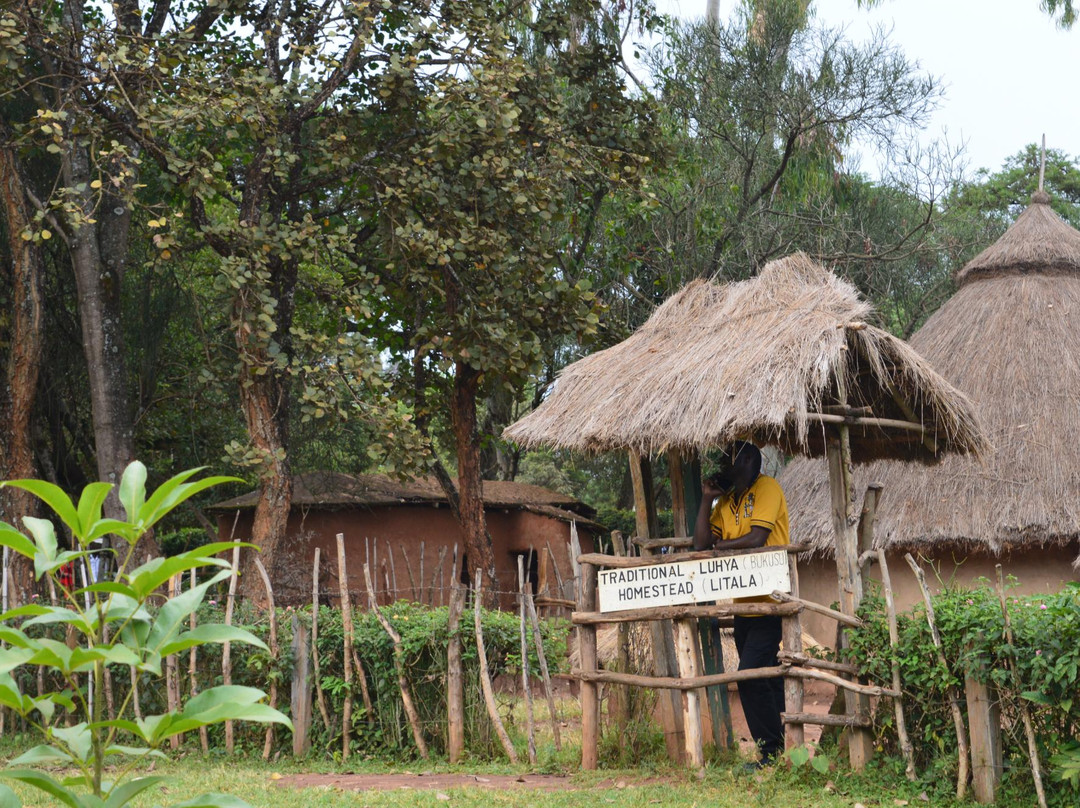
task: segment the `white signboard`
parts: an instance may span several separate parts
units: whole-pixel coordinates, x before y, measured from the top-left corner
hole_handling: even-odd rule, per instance
[[[603,570],[598,572],[598,595],[600,612],[689,604],[770,594],[774,591],[790,592],[790,581],[787,549],[777,549],[754,553],[646,566]]]

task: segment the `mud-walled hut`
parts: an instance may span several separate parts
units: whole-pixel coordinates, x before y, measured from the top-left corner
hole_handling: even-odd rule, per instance
[[[971,398],[993,446],[978,459],[952,455],[933,468],[918,468],[890,461],[875,462],[856,471],[856,487],[863,488],[873,480],[882,484],[873,541],[901,566],[905,551],[924,559],[935,569],[928,577],[932,586],[971,584],[982,576],[993,579],[997,562],[1016,580],[1018,594],[1058,591],[1065,582],[1080,580],[1072,564],[1080,548],[1080,248],[1080,234],[1053,212],[1048,195],[1040,190],[1006,233],[958,272],[958,291],[911,337],[910,344],[950,382]],[[803,580],[803,592],[824,603],[836,599],[835,581],[823,573],[833,565],[829,493],[821,461],[800,459],[788,465],[780,478],[793,513],[792,540],[812,549],[801,565],[811,571]],[[893,574],[898,607],[909,606],[921,598],[913,576]]]
[[[310,602],[314,551],[320,547],[320,597],[327,603],[339,602],[336,535],[343,533],[351,601],[364,609],[367,599],[362,566],[368,562],[380,604],[404,598],[435,605],[448,604],[455,546],[463,554],[465,541],[440,485],[433,477],[400,482],[383,475],[315,472],[295,476],[287,540],[278,568],[270,571],[278,602],[289,603]],[[573,498],[536,486],[513,482],[484,481],[483,496],[487,526],[493,540],[500,606],[513,609],[517,590],[517,557],[524,556],[540,607],[568,598],[573,575],[569,549],[572,525],[584,550],[591,551],[601,526],[592,520],[594,510]],[[246,539],[250,534],[257,493],[253,492],[213,506],[221,539]],[[457,570],[461,582],[468,582],[468,558],[458,558]]]

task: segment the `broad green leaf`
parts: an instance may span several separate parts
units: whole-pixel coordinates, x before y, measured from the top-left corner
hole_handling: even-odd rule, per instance
[[[232,574],[227,570],[219,573],[207,581],[183,592],[167,601],[159,611],[146,642],[148,647],[159,653],[163,653],[162,648],[175,638],[186,620],[202,601],[208,588]]]
[[[74,760],[71,755],[55,747],[42,744],[32,748],[16,758],[10,761],[9,765],[22,766],[58,763],[69,764]]]
[[[10,673],[4,673],[0,675],[0,705],[6,706],[11,708],[23,715],[27,712],[25,708],[25,698],[20,691],[16,682]]]
[[[55,715],[56,704],[51,694],[47,694],[39,698],[30,697],[30,701],[34,709],[37,709],[41,715],[44,723],[50,723]]]
[[[810,751],[804,746],[797,746],[790,749],[788,754],[792,764],[796,767],[800,767],[806,764],[810,759]]]
[[[153,757],[161,759],[168,760],[168,756],[160,750],[147,747],[135,747],[115,744],[106,748],[103,753],[107,756],[114,755],[119,755],[127,757]]]
[[[260,723],[278,723],[292,729],[291,720],[279,711],[264,704],[256,704],[240,705],[225,704],[194,714],[185,709],[184,713],[161,725],[153,742],[160,742],[171,736],[230,720]]]
[[[97,645],[91,648],[77,648],[72,651],[71,664],[73,668],[98,661],[114,664],[129,665],[137,665],[142,661],[137,654],[125,645]]]
[[[30,660],[35,655],[35,649],[31,648],[5,648],[0,650],[0,674],[6,674],[13,670],[20,667]]]
[[[107,808],[122,808],[137,795],[150,788],[160,784],[166,778],[158,776],[148,776],[134,779],[114,788],[104,803]]]
[[[91,729],[104,728],[117,728],[131,733],[137,735],[141,735],[142,730],[138,724],[134,721],[126,719],[115,719],[87,724]]]
[[[81,722],[70,727],[53,727],[50,731],[52,737],[64,743],[78,760],[86,761],[90,754],[93,740],[91,731],[85,722]]]
[[[97,521],[86,527],[86,543],[92,542],[106,535],[118,535],[130,544],[134,543],[138,539],[142,532],[128,522],[110,518],[105,518]]]
[[[829,770],[829,761],[827,757],[819,753],[814,756],[810,761],[811,766],[817,771],[822,774],[828,774]]]
[[[139,521],[139,515],[145,501],[145,489],[147,477],[147,471],[145,465],[136,460],[128,464],[122,475],[119,488],[119,498],[124,508],[129,522],[135,523]]]
[[[76,537],[80,536],[82,531],[77,511],[71,500],[64,491],[54,484],[45,481],[29,479],[23,479],[8,482],[2,485],[9,485],[30,492],[46,503],[69,528]],[[29,517],[24,517],[24,521]]]
[[[138,598],[143,599],[163,585],[172,577],[178,573],[205,566],[215,566],[231,569],[230,563],[226,560],[214,557],[216,553],[231,549],[239,543],[218,541],[169,558],[156,558],[137,568],[129,574],[128,579]],[[240,543],[240,546],[254,546]]]
[[[37,642],[33,639],[29,637],[20,629],[7,626],[0,626],[0,640],[20,648],[37,648]]]
[[[4,770],[0,769],[0,777],[13,780],[27,784],[55,798],[70,808],[85,808],[77,795],[66,788],[60,783],[45,773],[29,769],[12,769]]]
[[[46,611],[24,622],[23,625],[27,627],[35,625],[47,625],[59,623],[73,626],[86,634],[92,633],[92,626],[83,615],[67,607],[56,606],[44,607]]]
[[[181,503],[209,488],[228,482],[241,482],[240,478],[224,476],[215,476],[189,483],[183,482],[200,469],[196,469],[189,472],[183,472],[167,481],[152,495],[139,515],[140,521],[146,527],[153,525]]]
[[[0,808],[22,808],[22,803],[14,792],[6,785],[0,783]]]
[[[58,668],[64,673],[71,673],[70,663],[72,650],[64,644],[51,639],[43,638],[37,642],[37,649],[32,657],[28,660],[30,664],[50,666]]]
[[[72,561],[83,558],[90,554],[86,551],[64,551],[55,556],[50,559],[40,553],[36,554],[34,560],[36,577],[40,580],[43,575],[59,568]]]
[[[39,557],[43,557],[47,561],[51,561],[57,557],[57,541],[55,531],[55,527],[51,521],[30,516],[23,516],[23,521],[35,541],[37,548],[35,555],[35,567]]]
[[[21,606],[7,611],[0,615],[0,622],[7,622],[19,617],[34,616],[46,613],[49,607],[42,604],[28,604],[30,605]]]
[[[103,503],[112,489],[112,484],[101,482],[96,482],[88,485],[83,489],[77,508],[77,513],[81,527],[85,530],[101,519]],[[89,537],[84,537],[84,541],[92,541]]]
[[[136,596],[135,590],[131,587],[121,583],[112,581],[103,581],[88,586],[77,589],[73,594],[78,595],[85,593],[104,593],[122,595],[135,600]]]
[[[207,793],[187,801],[175,804],[171,808],[251,808],[250,804],[239,798],[234,796],[220,793]]]
[[[5,523],[0,523],[0,546],[6,546],[23,556],[29,558],[33,558],[37,549],[34,543],[23,534]]]
[[[162,646],[159,653],[163,656],[167,656],[181,652],[195,646],[211,643],[237,642],[253,645],[264,650],[269,650],[264,642],[250,632],[234,626],[228,626],[221,624],[208,623],[190,631],[181,634],[173,641]]]

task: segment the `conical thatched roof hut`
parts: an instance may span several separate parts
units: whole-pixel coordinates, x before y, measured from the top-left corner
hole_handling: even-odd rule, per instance
[[[638,331],[621,343],[566,367],[551,394],[537,410],[508,428],[503,436],[527,446],[545,445],[586,451],[631,450],[647,456],[670,449],[704,450],[742,437],[792,453],[820,456],[825,452],[825,424],[849,423],[854,461],[885,457],[934,462],[942,453],[979,451],[985,443],[969,403],[907,344],[867,322],[873,311],[852,285],[834,276],[800,253],[768,264],[757,278],[727,285],[695,280],[664,303]],[[861,420],[827,412],[836,397],[838,378],[845,385],[849,409],[868,408],[876,418]]]
[[[1028,592],[1056,588],[1070,575],[1067,561],[1075,555],[1080,528],[1080,334],[1080,235],[1050,209],[1048,196],[1040,191],[1005,235],[960,270],[958,291],[911,339],[911,346],[974,401],[993,448],[978,459],[951,455],[930,471],[883,460],[856,470],[856,483],[860,491],[872,480],[884,485],[875,528],[875,545],[898,553],[912,549],[940,562],[939,574],[947,580],[961,563],[960,581],[993,573],[993,562],[1002,559]],[[833,532],[823,463],[798,458],[780,476],[793,516],[793,540],[825,555],[831,554]]]

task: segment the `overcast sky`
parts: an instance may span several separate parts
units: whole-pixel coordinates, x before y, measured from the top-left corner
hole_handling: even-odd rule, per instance
[[[817,19],[831,27],[844,26],[853,40],[864,40],[875,24],[892,28],[892,39],[912,59],[944,82],[945,97],[926,133],[927,140],[941,137],[946,131],[950,143],[966,142],[969,173],[982,166],[996,171],[1008,156],[1046,135],[1048,148],[1059,148],[1075,158],[1080,157],[1080,23],[1071,32],[1058,30],[1052,20],[1039,9],[1039,0],[886,0],[870,12],[858,7],[856,0],[814,0]],[[690,20],[705,15],[706,0],[657,0],[658,9]],[[738,0],[721,0],[721,19],[727,19]],[[862,169],[876,174],[864,156]]]

